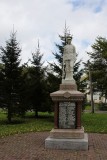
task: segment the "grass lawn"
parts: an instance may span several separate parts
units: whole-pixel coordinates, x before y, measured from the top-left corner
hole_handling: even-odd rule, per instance
[[[83,113],[82,116],[82,124],[84,127],[85,128],[85,132],[100,133],[107,133],[107,114],[101,113],[93,113],[95,114],[89,113]]]
[[[85,110],[89,110],[90,111],[91,110],[91,106],[87,105],[85,108]]]
[[[15,118],[12,124],[8,124],[6,120],[6,115],[7,117],[6,113],[1,112],[0,115],[0,137],[2,137],[14,134],[23,133],[29,132],[44,131],[48,131],[52,129],[54,125],[53,120],[54,122],[53,114],[43,113],[45,114],[41,113],[43,114],[39,113],[40,117],[37,119],[34,118],[34,113],[27,113],[25,117],[21,119],[17,117],[18,118]]]
[[[34,118],[34,113],[28,112],[25,117],[25,118],[20,119],[17,117],[18,118],[14,118],[14,122],[12,124],[8,124],[6,120],[6,116],[7,116],[5,112],[0,112],[0,137],[2,137],[14,134],[30,132],[43,131],[50,131],[54,126],[53,120],[54,122],[53,114],[45,113],[39,113],[39,118],[37,119]],[[95,113],[96,114],[87,113],[83,113],[82,116],[82,125],[84,126],[85,130],[85,132],[90,132],[95,133],[93,132],[102,133],[107,133],[107,114]]]
[[[88,105],[86,107],[85,105],[85,110],[90,111],[91,111],[91,107],[92,106]],[[94,104],[94,108],[95,110],[99,110],[99,105],[98,104]]]

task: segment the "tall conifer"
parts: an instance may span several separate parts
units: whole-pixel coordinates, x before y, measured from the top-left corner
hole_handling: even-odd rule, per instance
[[[4,47],[0,47],[1,53],[1,60],[4,66],[2,72],[3,70],[4,78],[4,85],[5,97],[5,101],[8,112],[8,120],[10,124],[12,116],[16,111],[16,107],[19,103],[19,94],[20,82],[20,78],[21,70],[19,66],[20,64],[20,56],[21,50],[19,46],[19,44],[16,39],[16,33],[13,31],[10,36],[10,38],[7,42],[6,40],[6,46]]]

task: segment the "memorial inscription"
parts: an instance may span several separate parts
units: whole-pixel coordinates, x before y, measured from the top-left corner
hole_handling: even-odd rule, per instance
[[[60,102],[59,105],[59,128],[62,129],[74,129],[76,124],[76,108],[75,103],[71,102]]]

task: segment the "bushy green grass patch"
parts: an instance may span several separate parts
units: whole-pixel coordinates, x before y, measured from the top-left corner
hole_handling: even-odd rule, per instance
[[[95,114],[89,113],[83,113],[82,116],[82,124],[84,127],[86,132],[99,133],[107,133],[107,114],[101,113],[93,113]]]
[[[91,106],[87,105],[86,107],[85,105],[85,110],[89,110],[90,111],[91,110]]]
[[[29,132],[44,131],[48,131],[52,129],[54,125],[53,120],[54,122],[53,118],[53,114],[43,113],[45,114],[41,113],[40,113],[38,118],[37,119],[34,117],[34,113],[28,112],[26,116],[24,117],[26,118],[22,118],[16,117],[14,118],[12,124],[8,124],[7,120],[6,119],[6,115],[7,117],[6,113],[2,113],[4,112],[0,113],[0,137],[2,137],[14,134],[24,133]]]

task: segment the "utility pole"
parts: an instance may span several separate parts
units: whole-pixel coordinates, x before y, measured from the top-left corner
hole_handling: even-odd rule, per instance
[[[94,105],[93,96],[93,92],[92,79],[92,74],[90,66],[90,62],[88,60],[88,64],[89,74],[89,83],[90,89],[91,103],[91,113],[94,113]]]

